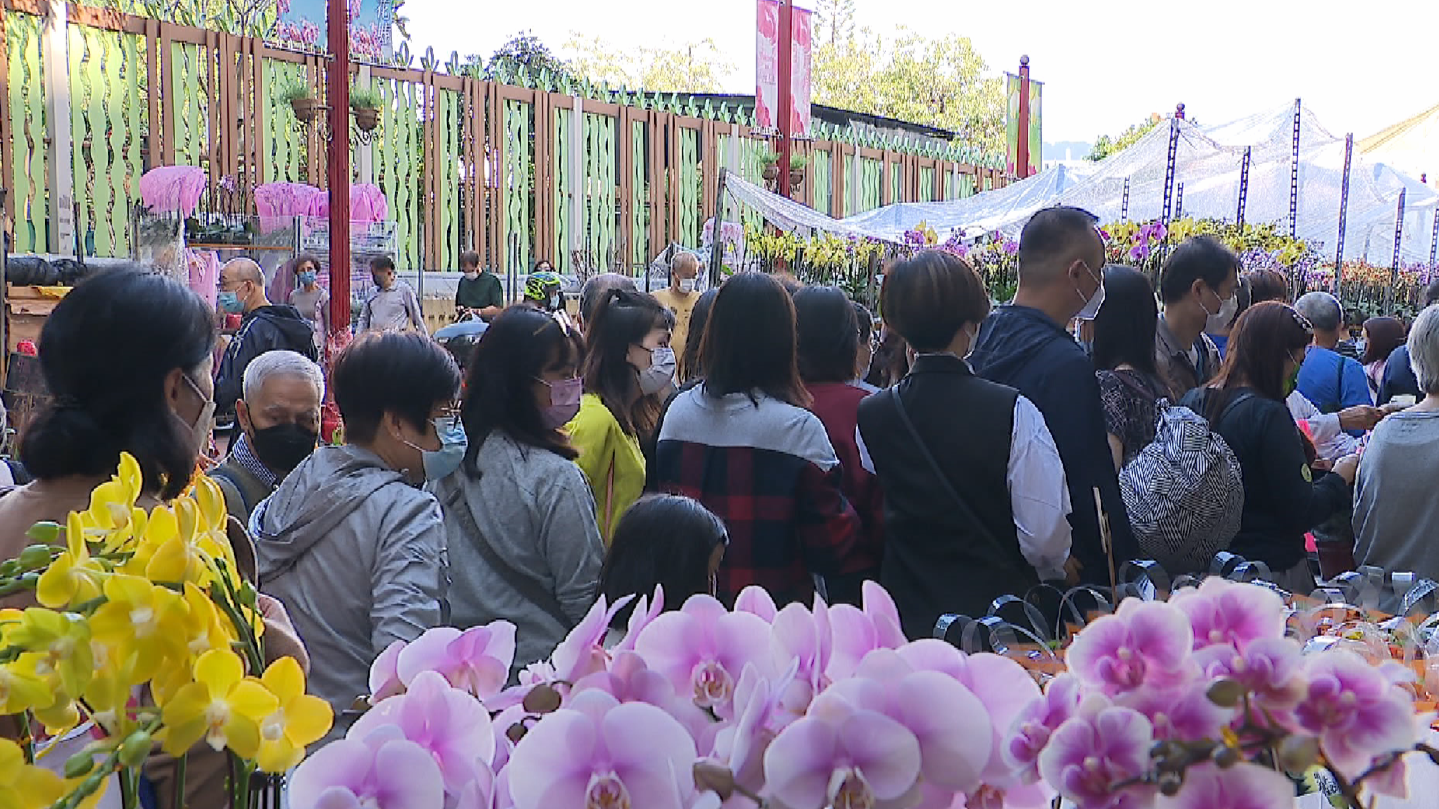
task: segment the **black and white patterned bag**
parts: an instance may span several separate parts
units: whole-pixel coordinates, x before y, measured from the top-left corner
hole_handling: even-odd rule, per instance
[[[1187,408],[1175,406],[1163,399],[1157,402],[1155,439],[1128,463],[1119,474],[1120,488],[1139,548],[1174,575],[1204,571],[1217,552],[1226,548],[1238,532],[1244,503],[1241,467],[1220,433],[1211,430],[1206,420]]]

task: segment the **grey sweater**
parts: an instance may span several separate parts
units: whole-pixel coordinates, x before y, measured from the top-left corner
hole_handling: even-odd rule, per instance
[[[1439,579],[1439,544],[1436,540],[1435,526],[1439,524],[1439,498],[1434,495],[1434,481],[1439,478],[1439,455],[1433,451],[1439,444],[1439,411],[1421,412],[1405,411],[1386,417],[1375,429],[1365,452],[1356,478],[1353,525],[1356,540],[1355,559],[1359,565],[1373,565],[1395,572],[1413,572],[1419,576]]]
[[[350,445],[320,448],[291,472],[275,493],[255,508],[250,529],[256,538],[259,574],[263,591],[283,601],[312,659],[309,692],[330,702],[337,715],[336,728],[327,739],[341,737],[349,724],[340,715],[357,697],[368,693],[368,672],[373,659],[395,640],[410,641],[440,622],[444,585],[445,530],[435,497],[409,484],[369,451]]]
[[[517,650],[512,673],[535,661],[548,658],[553,649],[585,615],[594,602],[605,551],[597,525],[596,508],[589,486],[581,470],[571,461],[548,451],[518,443],[497,431],[486,438],[477,455],[478,480],[463,468],[432,486],[444,509],[452,582],[449,592],[454,627],[467,628],[503,618],[517,626]],[[507,565],[553,595],[568,619],[564,624],[525,596],[487,562],[477,546],[485,541]],[[468,509],[480,536],[473,536],[457,509]]]

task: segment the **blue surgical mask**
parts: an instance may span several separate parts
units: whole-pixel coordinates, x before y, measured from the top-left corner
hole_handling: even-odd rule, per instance
[[[314,271],[304,271],[297,274],[299,282],[306,287],[312,285],[316,282],[317,276]]]
[[[220,291],[217,296],[217,302],[224,312],[231,314],[237,314],[243,312],[243,305],[239,299],[237,293],[233,291]]]
[[[432,420],[441,443],[440,450],[426,450],[407,441],[407,445],[421,452],[423,470],[427,481],[437,481],[448,476],[457,470],[461,464],[467,451],[468,443],[467,435],[459,418],[447,416]]]

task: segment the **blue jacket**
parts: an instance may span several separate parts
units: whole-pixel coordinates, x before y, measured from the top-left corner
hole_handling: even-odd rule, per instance
[[[1300,370],[1297,383],[1298,390],[1323,413],[1335,413],[1352,406],[1373,404],[1363,367],[1356,361],[1331,350],[1318,347],[1311,347]]]
[[[1414,395],[1417,401],[1425,398],[1424,394],[1420,391],[1416,375],[1413,370],[1408,346],[1402,344],[1390,354],[1386,365],[1376,401],[1381,405],[1389,403],[1396,395]]]
[[[1053,437],[1065,469],[1073,510],[1068,517],[1073,531],[1073,555],[1082,563],[1085,582],[1109,585],[1108,563],[1101,541],[1093,490],[1097,487],[1109,518],[1116,567],[1141,555],[1133,535],[1120,491],[1105,430],[1105,424],[1094,366],[1070,334],[1041,311],[1022,305],[1001,306],[985,321],[969,361],[975,372],[988,380],[1016,388],[1039,408]]]

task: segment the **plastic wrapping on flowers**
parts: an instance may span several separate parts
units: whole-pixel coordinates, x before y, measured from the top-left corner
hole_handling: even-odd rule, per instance
[[[515,687],[503,687],[515,652],[515,627],[503,621],[467,630],[437,629],[386,650],[371,668],[372,707],[346,734],[297,768],[289,798],[294,809],[325,807],[555,809],[742,807],[805,809],[872,807],[1049,807],[1057,796],[1076,807],[1269,807],[1293,805],[1297,784],[1317,766],[1332,771],[1344,804],[1358,809],[1371,793],[1402,794],[1406,766],[1428,766],[1422,741],[1429,717],[1418,714],[1410,669],[1330,643],[1307,655],[1283,599],[1272,589],[1215,578],[1177,592],[1166,602],[1133,598],[1079,630],[1067,651],[1067,669],[1038,671],[995,653],[966,654],[940,640],[905,641],[889,594],[873,583],[865,585],[863,607],[790,604],[781,610],[757,587],[743,591],[732,611],[708,596],[693,596],[679,610],[663,611],[663,595],[639,599],[621,641],[605,647],[606,631],[620,604],[599,603],[547,660],[527,667]]]
[[[254,588],[242,580],[226,532],[227,517],[221,492],[206,476],[198,476],[188,493],[148,511],[137,506],[143,475],[134,457],[124,454],[116,477],[93,490],[88,510],[69,514],[66,524],[39,523],[28,533],[33,542],[18,558],[0,564],[0,597],[30,592],[39,606],[0,611],[0,713],[20,716],[20,741],[0,740],[0,806],[94,806],[117,773],[123,807],[138,807],[139,770],[155,745],[175,756],[202,744],[238,757],[234,794],[250,796],[249,782],[256,770],[280,774],[301,761],[306,747],[328,733],[333,717],[327,702],[305,695],[305,677],[298,662],[286,656],[264,667],[262,620]],[[34,763],[60,747],[50,743],[85,722],[93,740],[58,767]],[[254,796],[231,804],[248,808]]]
[[[864,299],[870,287],[871,271],[893,250],[883,243],[872,239],[821,233],[806,236],[794,231],[786,232],[773,231],[759,224],[751,222],[746,224],[736,266],[768,272],[789,272],[806,285],[833,285],[841,288],[854,300]]]

